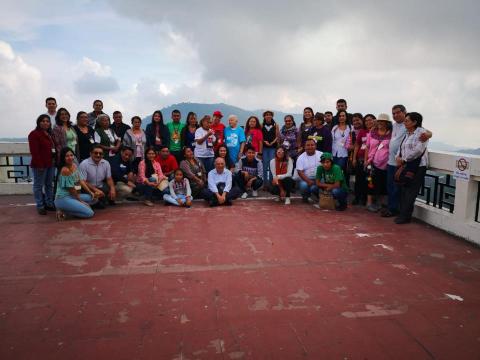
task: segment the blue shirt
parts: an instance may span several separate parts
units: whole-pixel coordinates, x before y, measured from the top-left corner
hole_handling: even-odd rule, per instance
[[[232,185],[232,174],[229,169],[224,169],[222,173],[220,175],[215,168],[208,173],[208,189],[214,193],[218,193],[219,192],[217,186],[218,183],[225,183],[224,192],[230,192]]]
[[[246,141],[245,134],[242,128],[238,126],[234,129],[230,127],[226,127],[224,131],[225,143],[229,151],[230,158],[233,163],[236,163],[238,159],[238,155],[240,150],[241,143]]]

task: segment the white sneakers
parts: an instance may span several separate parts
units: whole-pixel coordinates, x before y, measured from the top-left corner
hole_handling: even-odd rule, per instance
[[[247,192],[244,192],[241,196],[242,199],[246,199],[248,196]]]
[[[256,190],[252,190],[252,196],[254,197],[258,197],[258,192]]]
[[[285,200],[285,205],[290,205],[291,203],[291,201],[289,197],[286,197]]]

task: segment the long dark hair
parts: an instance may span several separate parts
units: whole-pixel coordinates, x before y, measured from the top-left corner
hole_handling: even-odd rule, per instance
[[[257,116],[251,115],[247,120],[245,126],[245,134],[248,134],[248,132],[251,128],[250,129],[249,123],[252,118],[255,119],[255,124],[254,128],[258,129],[262,129],[261,128],[260,122]]]
[[[41,130],[40,124],[45,118],[49,121],[50,125],[51,125],[51,121],[49,116],[45,114],[39,115],[36,121],[36,126],[35,130]],[[51,126],[47,129],[48,134],[49,133],[51,132]]]
[[[152,115],[151,122],[152,125],[155,129],[158,125],[161,129],[162,128],[166,125],[164,125],[163,115],[161,111],[160,110],[156,110]],[[154,121],[154,117],[157,113],[158,114],[160,115],[160,119],[159,123],[157,123]]]
[[[190,126],[189,125],[189,120],[191,116],[195,116],[196,120],[196,124],[195,125],[197,129],[199,127],[198,122],[197,114],[194,112],[190,111],[187,115],[186,120],[186,127]]]
[[[67,109],[62,107],[57,112],[55,118],[55,122],[57,126],[62,126],[63,124],[60,118],[60,116],[63,111],[67,113],[69,117],[70,118],[70,114]],[[69,127],[73,126],[71,120],[69,118],[67,125]]]
[[[222,147],[223,148],[226,150],[225,159],[226,165],[229,169],[234,165],[230,157],[228,147],[224,144],[223,144],[219,146],[215,154],[215,159],[219,157],[221,157],[219,153],[219,151]]]
[[[312,108],[310,107],[305,107],[303,111],[308,110],[310,110],[312,114],[311,122],[313,122],[314,114],[315,114]],[[305,123],[305,117],[303,114],[303,120]]]
[[[59,169],[61,170],[65,165],[66,167],[65,157],[68,152],[72,152],[72,153],[75,157],[75,153],[71,148],[67,147],[65,147],[61,149],[59,160],[60,158],[58,168]],[[60,171],[59,172],[60,174]]]
[[[148,152],[152,151],[156,153],[155,148],[152,146],[145,148],[144,160],[145,162],[145,177],[148,178],[155,174],[155,170],[153,166],[153,162],[149,160],[147,156]]]

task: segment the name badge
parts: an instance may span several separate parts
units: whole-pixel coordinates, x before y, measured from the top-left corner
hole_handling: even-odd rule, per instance
[[[383,145],[385,144],[381,143],[378,148],[379,151],[381,149],[385,146]]]
[[[92,145],[94,143],[94,139],[92,138],[90,138],[89,141]]]
[[[126,167],[124,164],[120,164],[120,168],[123,169],[127,168]]]
[[[200,177],[202,174],[201,170],[200,172],[196,173],[198,174],[196,175]]]
[[[56,152],[56,149],[55,148],[51,148],[52,155],[53,154],[57,153]]]
[[[361,146],[361,150],[365,150],[367,148],[366,144],[362,144]]]
[[[79,185],[75,185],[74,187],[76,191],[80,191],[81,190],[81,186]]]

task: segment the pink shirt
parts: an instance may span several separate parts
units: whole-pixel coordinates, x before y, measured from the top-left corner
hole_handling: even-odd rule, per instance
[[[145,160],[141,160],[139,164],[138,169],[138,183],[144,184],[147,179],[145,175],[146,166],[145,164]],[[166,177],[164,176],[162,171],[161,166],[158,162],[154,160],[153,163],[153,167],[158,178],[158,180],[161,180]]]
[[[371,131],[367,136],[367,142],[366,142],[368,150],[368,161],[376,167],[384,171],[387,167],[389,155],[389,145],[391,137],[391,133],[389,131],[385,136],[381,136],[375,131]]]

